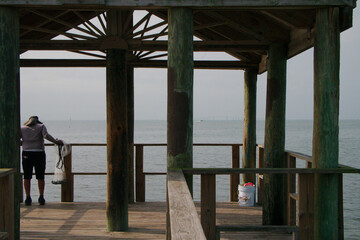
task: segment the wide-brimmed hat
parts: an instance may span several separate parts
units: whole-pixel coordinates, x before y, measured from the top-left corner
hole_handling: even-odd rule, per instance
[[[31,116],[28,121],[24,123],[24,125],[29,126],[33,125],[37,123],[42,124],[42,122],[40,122],[38,116]]]

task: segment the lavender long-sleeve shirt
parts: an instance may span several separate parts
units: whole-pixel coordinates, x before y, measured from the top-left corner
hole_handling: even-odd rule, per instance
[[[56,139],[49,134],[45,125],[37,123],[37,124],[29,126],[23,125],[25,126],[21,126],[20,137],[22,140],[22,146],[24,151],[35,151],[44,151],[44,138],[54,143],[56,143]]]

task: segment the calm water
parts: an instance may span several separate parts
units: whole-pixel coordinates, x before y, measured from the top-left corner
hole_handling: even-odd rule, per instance
[[[49,132],[54,136],[62,139],[69,143],[106,143],[106,121],[47,121],[46,124]],[[194,143],[242,143],[242,121],[203,121],[194,123]],[[344,181],[344,199],[345,239],[360,239],[360,193],[360,174],[345,174]],[[360,120],[346,120],[340,122],[340,163],[355,167],[360,168],[360,154],[358,150],[360,142]],[[73,172],[106,172],[106,147],[73,147]],[[286,123],[286,149],[311,155],[312,143],[312,121],[297,121],[293,120]],[[75,176],[75,201],[106,201],[106,176]],[[194,167],[231,167],[231,147],[194,147]],[[135,121],[135,143],[166,143],[166,121]],[[144,147],[144,171],[161,172],[166,172],[166,147]],[[146,176],[146,201],[165,201],[165,176]],[[229,176],[217,176],[217,201],[227,201],[229,197]],[[45,194],[47,201],[60,201],[60,186],[51,184],[52,176],[47,176]],[[53,172],[55,163],[54,147],[47,147],[47,172]],[[257,121],[257,143],[262,144],[264,140],[264,121]],[[200,200],[199,177],[194,176],[194,200]],[[32,187],[32,194],[36,199],[38,192],[34,181]],[[299,168],[305,166],[300,164]]]

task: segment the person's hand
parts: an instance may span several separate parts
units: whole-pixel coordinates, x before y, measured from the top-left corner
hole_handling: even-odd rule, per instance
[[[63,141],[59,139],[56,139],[56,144],[59,145],[63,145]]]

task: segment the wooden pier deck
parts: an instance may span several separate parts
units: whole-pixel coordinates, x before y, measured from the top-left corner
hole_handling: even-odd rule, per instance
[[[26,206],[21,203],[21,239],[70,239],[74,240],[79,239],[165,239],[166,219],[166,202],[150,202],[131,204],[129,206],[129,231],[125,232],[107,232],[106,227],[106,214],[105,210],[106,206],[104,202],[74,202],[72,203],[48,203],[43,206],[38,206],[36,202],[31,206]],[[239,207],[236,202],[222,202],[217,204],[217,224],[226,225],[261,225],[261,207]],[[286,234],[263,232],[221,232],[221,239],[292,239],[291,234]],[[197,210],[200,211],[199,204],[196,203]]]

